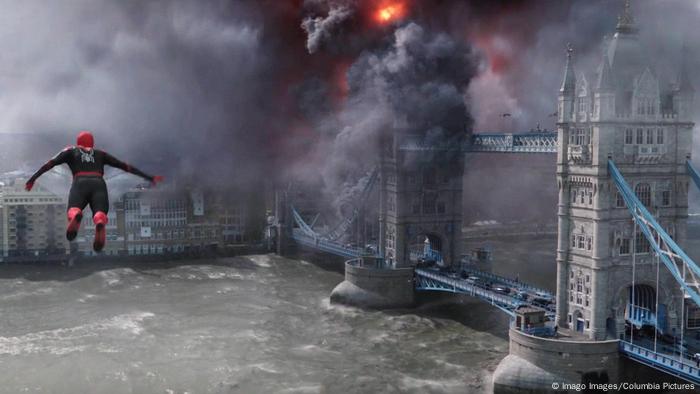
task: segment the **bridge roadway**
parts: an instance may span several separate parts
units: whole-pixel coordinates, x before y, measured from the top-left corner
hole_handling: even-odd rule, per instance
[[[489,285],[457,277],[453,274],[441,272],[437,270],[421,268],[415,268],[416,279],[415,288],[421,291],[442,291],[469,295],[485,301],[507,313],[511,317],[515,316],[514,311],[519,308],[525,306],[537,307],[545,310],[548,317],[554,319],[555,310],[552,304],[544,305],[534,304],[530,296],[526,301],[511,293],[507,294],[492,289],[498,285],[506,286],[510,289],[524,291],[528,288],[534,289],[534,287],[486,272],[475,270],[469,271],[483,279],[487,277],[495,284]],[[549,293],[542,291],[543,296],[549,295],[553,298]]]
[[[552,293],[544,289],[536,287],[526,283],[522,282],[518,279],[514,279],[501,276],[492,273],[479,270],[469,267],[462,267],[461,270],[464,271],[471,276],[475,276],[486,279],[499,284],[508,286],[509,288],[524,292],[535,298],[543,298],[553,300],[557,299]]]

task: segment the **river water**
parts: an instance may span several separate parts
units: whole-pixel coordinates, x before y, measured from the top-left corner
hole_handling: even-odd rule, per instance
[[[490,392],[491,374],[508,351],[506,315],[489,306],[466,298],[426,296],[417,309],[384,312],[329,305],[328,297],[333,287],[343,279],[339,266],[333,271],[322,265],[270,255],[250,256],[160,264],[91,265],[68,267],[46,266],[9,266],[0,268],[0,393],[475,393]]]

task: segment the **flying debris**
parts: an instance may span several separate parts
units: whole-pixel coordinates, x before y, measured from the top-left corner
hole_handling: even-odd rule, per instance
[[[501,116],[505,118],[505,117],[509,117],[513,116],[509,113],[503,113]]]

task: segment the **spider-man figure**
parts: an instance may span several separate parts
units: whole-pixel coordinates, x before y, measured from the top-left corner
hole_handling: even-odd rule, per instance
[[[73,175],[73,180],[69,195],[67,216],[68,222],[66,233],[67,240],[71,241],[76,238],[79,228],[83,210],[89,203],[93,214],[93,221],[96,227],[95,236],[93,247],[95,251],[101,251],[105,245],[106,237],[105,225],[108,221],[109,200],[106,184],[103,178],[104,166],[108,165],[142,177],[154,184],[163,180],[163,176],[151,176],[121,161],[101,150],[94,149],[94,138],[90,132],[83,131],[78,134],[77,141],[77,146],[69,146],[47,162],[27,181],[25,187],[27,191],[31,190],[37,178],[55,166],[62,164],[68,164]]]

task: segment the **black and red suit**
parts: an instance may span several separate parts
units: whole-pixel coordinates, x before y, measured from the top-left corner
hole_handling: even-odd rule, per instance
[[[109,208],[109,201],[106,183],[103,178],[104,166],[108,165],[145,178],[154,184],[163,179],[162,177],[149,175],[132,166],[117,159],[105,151],[94,149],[94,138],[90,132],[81,132],[77,139],[77,146],[67,147],[47,162],[26,182],[25,189],[31,190],[37,178],[56,165],[67,164],[73,175],[73,180],[68,199],[68,224],[66,234],[69,241],[76,238],[82,216],[82,210],[89,204],[93,214],[93,221],[96,227],[95,237],[93,248],[99,252],[104,247],[106,235],[105,226],[108,222],[107,215]]]

